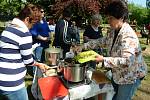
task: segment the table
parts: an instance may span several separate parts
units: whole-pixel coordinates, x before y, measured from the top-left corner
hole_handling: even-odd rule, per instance
[[[112,100],[113,94],[114,96],[114,91],[113,87],[111,83],[106,83],[96,84],[96,83],[93,79],[92,82],[89,84],[83,84],[73,87],[69,89],[69,96],[67,96],[60,100],[81,100],[86,99],[91,97],[96,96],[99,94],[105,93],[104,97],[103,95],[104,100]],[[42,97],[42,96],[39,91],[39,88],[37,84],[37,80],[40,75],[42,75],[40,71],[41,70],[37,70],[34,76],[34,78],[31,90],[32,93],[35,98],[36,100],[36,98],[40,100]],[[90,74],[87,75],[91,76]],[[58,99],[53,99],[56,100]]]
[[[98,94],[105,93],[104,100],[112,100],[112,98],[114,94],[114,90],[112,85],[110,84],[97,84],[93,81],[91,81],[93,82],[88,85],[83,84],[83,85],[69,89],[70,96],[70,100],[81,100],[85,99],[98,95]]]

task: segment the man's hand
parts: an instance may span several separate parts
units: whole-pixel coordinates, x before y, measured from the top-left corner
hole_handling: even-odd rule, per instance
[[[40,35],[38,35],[37,38],[38,39],[46,42],[50,41],[50,37],[44,37]]]
[[[43,63],[40,63],[36,62],[32,65],[35,66],[39,67],[42,71],[42,72],[46,72],[47,70],[48,68],[49,70],[49,66]]]

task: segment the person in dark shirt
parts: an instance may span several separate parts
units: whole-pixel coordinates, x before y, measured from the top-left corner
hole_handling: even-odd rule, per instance
[[[146,29],[148,30],[148,34],[146,42],[147,46],[150,42],[150,23],[146,25]]]
[[[97,14],[95,15],[93,15],[91,19],[91,24],[87,26],[83,34],[83,39],[84,43],[85,43],[91,40],[96,39],[103,37],[102,30],[101,26],[100,28],[100,24],[101,16]],[[91,61],[89,65],[90,67],[95,68],[96,66],[96,62],[95,61]],[[102,54],[102,48],[95,48],[97,49],[92,49],[95,51],[100,54]]]
[[[92,39],[97,39],[101,37],[103,37],[102,32],[101,28],[102,29],[99,25],[100,25],[100,21],[101,19],[100,15],[96,15],[98,14],[94,15],[93,15],[91,19],[91,24],[87,26],[84,32],[83,37],[84,43],[87,42]]]
[[[76,44],[80,44],[80,38],[79,29],[76,25],[76,22],[74,21],[73,20],[70,28],[70,31],[72,39],[72,41]]]
[[[62,20],[61,18],[56,24],[55,30],[55,34],[53,44],[53,46],[58,47],[60,47],[63,51],[63,57],[65,57],[66,53],[70,51],[71,43],[72,43],[71,39],[71,35],[69,31],[70,28],[68,28],[72,25],[70,25],[70,21],[72,14],[70,9],[69,8],[65,8],[67,9],[64,9],[63,14]]]

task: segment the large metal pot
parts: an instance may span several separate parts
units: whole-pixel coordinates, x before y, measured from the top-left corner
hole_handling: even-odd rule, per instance
[[[51,66],[55,65],[58,65],[59,63],[60,58],[62,58],[62,49],[58,48],[48,48],[46,49],[45,50],[45,63],[48,65],[53,65]]]
[[[74,82],[79,82],[85,79],[85,67],[84,67],[79,64],[75,64],[72,66],[65,66],[63,71],[64,77],[67,81]]]

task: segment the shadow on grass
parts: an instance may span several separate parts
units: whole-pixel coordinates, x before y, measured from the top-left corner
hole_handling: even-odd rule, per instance
[[[34,98],[31,91],[31,86],[33,85],[28,85],[27,89],[29,100],[37,100],[35,99]]]
[[[0,27],[0,35],[5,28],[4,27]]]
[[[31,89],[33,78],[33,67],[31,66],[26,67],[27,69],[27,74],[25,80],[27,88],[28,96],[29,100],[37,100],[35,99],[34,98],[32,94]]]
[[[29,66],[25,67],[27,68],[27,74],[28,74],[33,77],[34,76],[33,71],[33,66]]]

